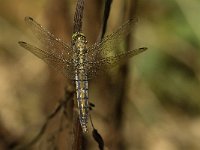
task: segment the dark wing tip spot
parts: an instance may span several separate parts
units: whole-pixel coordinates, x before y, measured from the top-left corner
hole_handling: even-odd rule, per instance
[[[22,45],[26,45],[28,43],[21,41],[19,41],[18,44],[22,46]]]
[[[33,18],[28,16],[26,16],[25,19],[25,21],[29,20],[33,21]]]
[[[130,22],[138,22],[139,20],[140,19],[136,17],[134,18],[129,19]]]
[[[139,49],[144,51],[148,49],[147,47],[141,47],[143,48],[139,48]]]

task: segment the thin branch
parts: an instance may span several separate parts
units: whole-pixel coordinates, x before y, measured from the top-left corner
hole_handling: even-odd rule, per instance
[[[106,0],[104,7],[104,11],[102,23],[99,35],[97,41],[98,42],[100,42],[103,38],[105,34],[107,26],[107,24],[110,12],[112,1],[113,0]],[[92,134],[94,139],[98,144],[100,150],[103,150],[104,148],[104,141],[101,135],[101,134],[98,133],[97,128],[96,130],[93,124],[91,115],[89,115],[91,124],[93,129],[93,130]]]
[[[44,133],[45,133],[47,127],[50,120],[54,118],[58,113],[62,107],[63,103],[61,102],[56,108],[47,118],[45,122],[40,130],[40,132],[34,137],[32,141],[25,145],[21,147],[16,148],[15,150],[24,150],[29,148],[39,141]]]
[[[77,113],[74,113],[74,121],[75,123],[73,128],[74,130],[73,129],[74,135],[74,140],[72,146],[72,150],[81,150],[83,141],[83,138],[82,131],[78,115]]]
[[[103,38],[105,34],[106,31],[108,18],[110,14],[111,4],[112,4],[112,0],[106,0],[104,8],[104,13],[102,22],[103,22],[101,26],[101,28],[98,38],[97,42],[98,40],[100,42]]]
[[[65,100],[60,101],[54,110],[47,118],[45,122],[39,132],[28,144],[24,145],[22,147],[18,147],[14,149],[16,150],[23,150],[28,149],[38,142],[44,134],[47,128],[49,123],[58,113],[61,109],[62,107],[65,110],[66,105],[69,100],[70,100],[73,95],[72,93],[67,93],[69,94],[65,94],[69,96],[66,96]],[[65,116],[64,112],[63,113]]]
[[[82,30],[82,20],[83,16],[84,4],[84,0],[78,0],[77,2],[74,18],[73,34],[74,33],[83,31]]]

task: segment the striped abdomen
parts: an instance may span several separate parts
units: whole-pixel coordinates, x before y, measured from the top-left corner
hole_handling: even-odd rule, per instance
[[[75,82],[76,88],[77,102],[78,106],[80,123],[82,128],[83,132],[87,132],[88,111],[88,83],[86,67],[87,61],[87,50],[86,45],[87,43],[86,38],[82,33],[78,32],[75,32],[72,37],[72,41],[74,53],[73,60],[74,60],[75,74]]]
[[[81,126],[83,130],[83,132],[87,132],[88,113],[88,83],[87,76],[85,75],[80,72],[76,74],[75,79],[76,89],[77,101],[79,112],[79,117]]]

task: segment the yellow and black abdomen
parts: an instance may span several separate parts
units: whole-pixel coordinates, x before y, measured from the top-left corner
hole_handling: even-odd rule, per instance
[[[78,74],[77,73],[75,78],[76,90],[76,95],[79,113],[79,117],[81,126],[83,130],[83,132],[87,132],[87,127],[88,115],[89,111],[88,113],[89,106],[88,97],[88,83],[87,76],[86,76],[80,72]]]

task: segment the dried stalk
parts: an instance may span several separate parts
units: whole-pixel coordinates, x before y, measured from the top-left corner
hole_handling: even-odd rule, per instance
[[[76,104],[76,100],[74,95],[74,103],[73,120],[73,137],[72,150],[80,150],[82,148],[83,138],[82,131],[80,123],[78,114],[76,110],[76,108],[77,108],[75,104]],[[84,0],[78,0],[77,3],[74,17],[73,32],[74,33],[83,31],[82,30],[82,22],[84,6]]]
[[[84,4],[84,0],[78,0],[77,2],[74,18],[73,33],[80,32],[82,31],[82,20],[83,16]]]

